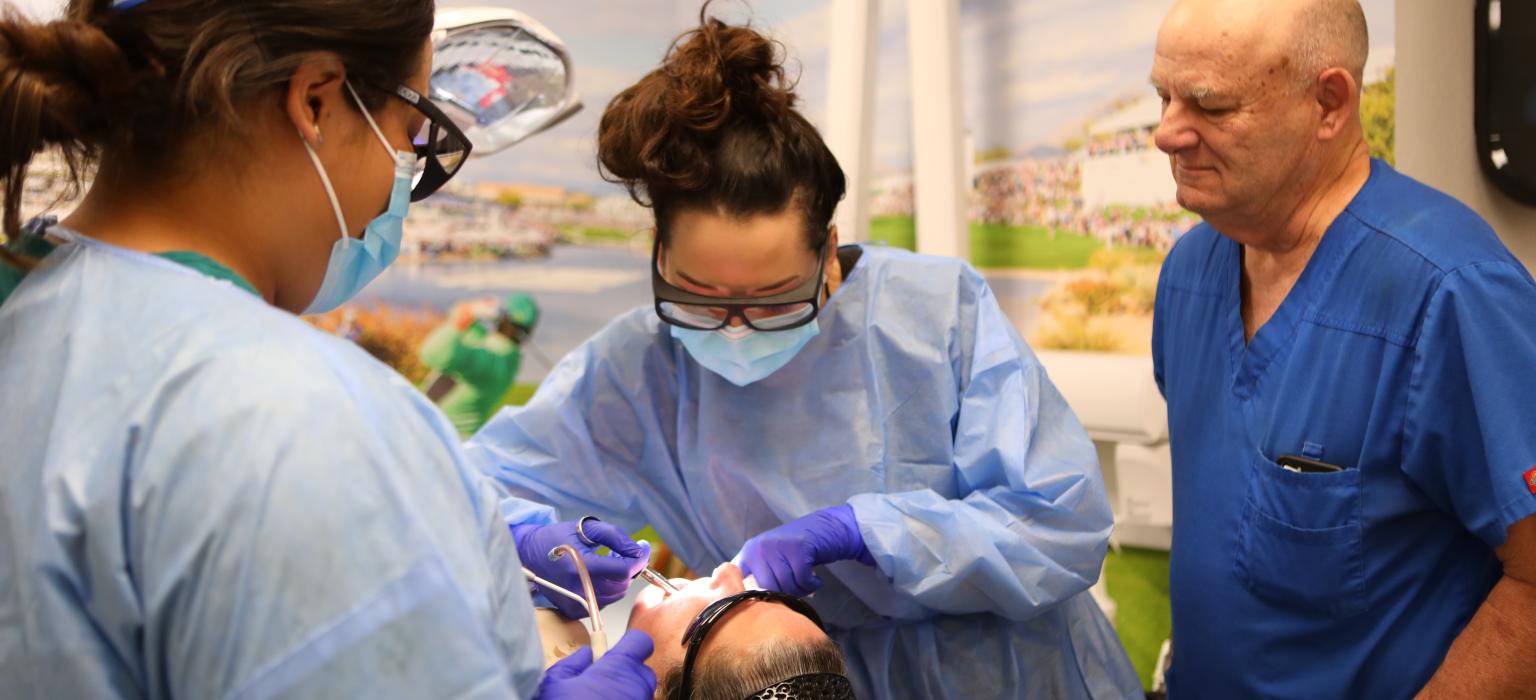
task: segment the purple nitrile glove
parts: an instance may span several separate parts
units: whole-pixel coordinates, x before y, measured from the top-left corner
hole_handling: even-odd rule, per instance
[[[822,581],[813,572],[813,567],[843,560],[856,560],[872,567],[875,563],[864,542],[851,505],[841,505],[820,510],[765,532],[749,540],[734,559],[745,575],[752,575],[763,588],[796,596],[804,596],[822,587]]]
[[[567,557],[552,562],[549,557],[551,550],[562,544],[569,544],[577,550],[590,575],[599,606],[605,606],[624,597],[630,586],[632,578],[649,563],[650,551],[648,546],[637,543],[614,525],[589,517],[583,529],[596,546],[583,542],[578,533],[578,521],[569,521],[546,525],[515,525],[511,529],[521,563],[538,576],[579,596],[583,596],[583,588],[574,563]],[[578,620],[589,616],[583,605],[553,591],[540,591],[568,619]],[[602,545],[613,551],[604,557],[595,552]]]
[[[638,630],[630,630],[594,664],[591,647],[584,647],[548,668],[534,700],[588,700],[594,698],[609,700],[652,700],[656,689],[657,679],[654,672],[644,663],[653,651],[653,641],[646,633]]]

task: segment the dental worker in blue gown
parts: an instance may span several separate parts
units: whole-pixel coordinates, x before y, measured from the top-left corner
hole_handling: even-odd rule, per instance
[[[445,184],[471,150],[464,134],[424,95],[432,70],[432,0],[116,0],[73,0],[62,19],[42,24],[0,11],[0,177],[6,238],[18,239],[20,195],[30,159],[44,149],[62,148],[72,166],[95,163],[93,185],[77,209],[62,221],[36,219],[27,235],[53,242],[0,307],[0,698],[501,698],[650,700],[655,690],[650,639],[634,631],[594,663],[591,651],[579,651],[545,671],[523,568],[572,587],[571,560],[549,561],[552,546],[573,543],[610,600],[644,564],[647,552],[614,529],[585,532],[627,558],[599,556],[545,507],[508,499],[465,461],[448,420],[395,371],[298,317],[340,306],[395,259],[408,206]],[[501,515],[509,503],[523,515],[514,533]]]
[[[621,316],[559,363],[526,407],[503,411],[466,445],[470,457],[515,493],[557,506],[563,516],[597,514],[630,529],[651,524],[690,568],[702,572],[733,558],[764,587],[809,597],[849,659],[849,674],[863,698],[1123,698],[1141,695],[1140,685],[1110,625],[1086,591],[1099,574],[1112,521],[1092,444],[1034,356],[1009,323],[983,279],[967,263],[871,246],[839,246],[831,215],[844,190],[844,175],[815,130],[796,110],[774,45],[751,29],[710,20],[681,39],[662,66],[616,97],[600,122],[599,155],[606,172],[654,209],[654,302]]]

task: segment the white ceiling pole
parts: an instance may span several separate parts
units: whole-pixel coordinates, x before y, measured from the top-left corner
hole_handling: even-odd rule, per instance
[[[970,184],[966,179],[962,92],[959,51],[959,0],[908,0],[911,73],[913,147],[917,249],[921,253],[969,258],[969,235],[967,223],[967,203]]]
[[[835,220],[842,242],[868,241],[870,192],[874,126],[875,71],[879,33],[879,0],[833,0],[830,11],[827,143],[843,169],[847,182],[847,196],[839,207]]]

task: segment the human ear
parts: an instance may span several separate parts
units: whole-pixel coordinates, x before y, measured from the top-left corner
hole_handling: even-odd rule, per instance
[[[325,141],[320,126],[334,106],[344,99],[345,70],[340,61],[334,54],[320,53],[295,68],[288,81],[284,96],[284,111],[303,139],[317,150]]]
[[[1332,140],[1358,119],[1360,87],[1351,72],[1341,68],[1330,68],[1319,75],[1316,87],[1316,99],[1321,117],[1318,134],[1319,139],[1325,141]]]
[[[826,263],[829,274],[832,270],[832,266],[837,264],[836,255],[839,244],[839,231],[835,223],[829,229],[828,242],[827,240],[828,252]]]

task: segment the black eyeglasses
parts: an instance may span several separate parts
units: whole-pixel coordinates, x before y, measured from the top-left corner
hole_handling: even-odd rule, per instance
[[[437,191],[458,172],[472,151],[471,143],[462,130],[438,107],[411,88],[402,85],[395,88],[395,95],[409,103],[426,118],[421,129],[413,138],[413,146],[416,156],[415,176],[411,194],[411,202],[421,201]]]
[[[825,627],[820,617],[810,605],[799,598],[778,592],[765,590],[749,590],[714,601],[703,609],[688,626],[680,640],[687,649],[683,663],[681,680],[676,690],[668,700],[687,700],[691,698],[693,669],[700,649],[709,632],[730,610],[743,603],[758,600],[782,604],[808,618],[824,631]]]
[[[780,331],[794,329],[810,323],[818,314],[825,277],[826,246],[822,248],[817,258],[816,274],[809,277],[795,289],[769,296],[728,298],[699,295],[679,288],[666,281],[660,271],[660,239],[653,245],[652,280],[656,312],[663,322],[692,330],[719,330],[738,318],[748,327],[758,331]]]

